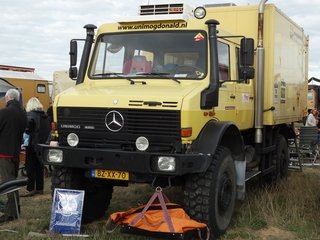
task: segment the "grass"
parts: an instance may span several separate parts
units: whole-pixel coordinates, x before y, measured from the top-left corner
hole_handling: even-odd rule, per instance
[[[287,182],[277,188],[271,189],[266,189],[253,185],[249,185],[247,192],[247,196],[244,202],[237,202],[231,225],[227,233],[223,237],[223,239],[234,239],[241,236],[242,232],[245,232],[248,236],[242,239],[255,239],[259,231],[263,231],[268,232],[268,228],[273,227],[289,237],[287,238],[276,233],[274,237],[271,232],[268,239],[320,239],[320,232],[319,228],[320,220],[319,202],[320,196],[320,169],[314,168],[304,168],[303,172],[291,171]],[[240,231],[241,229],[245,231]]]
[[[233,218],[226,234],[221,237],[221,239],[270,239],[278,240],[289,239],[320,239],[320,211],[319,207],[320,191],[320,168],[314,167],[313,169],[309,168],[304,168],[302,173],[291,169],[286,183],[273,189],[261,188],[257,181],[252,181],[247,184],[247,195],[245,200],[236,202]],[[18,221],[7,222],[0,225],[0,230],[8,229],[18,231],[16,232],[0,232],[0,239],[74,239],[74,237],[65,237],[55,234],[47,234],[49,229],[52,204],[50,188],[50,178],[45,178],[45,195],[38,195],[20,199],[21,208],[20,229]],[[119,187],[115,187],[112,201],[109,208],[104,217],[92,223],[81,226],[81,234],[88,234],[90,239],[135,240],[150,240],[154,238],[126,234],[120,233],[119,228],[115,229],[116,225],[112,224],[106,226],[107,219],[111,213],[119,211],[124,211],[147,203],[154,191],[148,185],[136,184],[132,184],[129,188]],[[172,189],[164,191],[171,202],[181,203],[181,188],[172,188]],[[27,235],[31,233],[46,234],[38,237],[31,237]],[[6,201],[6,196],[1,196],[0,200]],[[115,230],[111,234],[109,230]]]

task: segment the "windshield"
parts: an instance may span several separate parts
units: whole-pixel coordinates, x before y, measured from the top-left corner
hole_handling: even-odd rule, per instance
[[[90,64],[89,77],[93,79],[120,78],[169,78],[182,80],[195,79],[203,79],[207,74],[207,57],[206,53],[207,43],[207,36],[205,31],[151,31],[146,32],[117,34],[108,34],[102,35],[96,40],[96,44]]]

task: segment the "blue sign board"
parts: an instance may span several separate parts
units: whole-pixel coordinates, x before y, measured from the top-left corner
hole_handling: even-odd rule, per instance
[[[81,222],[83,205],[84,201],[84,190],[62,189],[56,188],[54,193],[51,216],[50,227],[49,231],[52,233],[67,234],[80,234]]]

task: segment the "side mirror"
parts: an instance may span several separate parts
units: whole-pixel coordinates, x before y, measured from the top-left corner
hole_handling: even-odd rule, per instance
[[[70,59],[70,67],[76,66],[77,62],[77,41],[73,40],[71,40],[70,43],[70,53],[69,51]]]
[[[252,79],[254,78],[254,74],[255,72],[253,67],[240,67],[240,70],[239,75],[240,79]]]
[[[241,41],[240,58],[240,65],[243,66],[252,66],[254,63],[254,39],[250,38],[242,38]]]
[[[73,79],[74,81],[75,79],[76,78],[78,73],[77,72],[77,67],[70,67],[69,70],[69,78]]]
[[[77,65],[77,50],[78,48],[77,41],[73,39],[70,42],[70,53],[69,51],[70,59],[69,77],[70,78],[74,80],[78,77],[77,76],[78,73],[76,65]]]

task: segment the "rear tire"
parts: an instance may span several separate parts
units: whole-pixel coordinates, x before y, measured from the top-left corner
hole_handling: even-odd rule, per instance
[[[210,233],[215,237],[218,237],[225,233],[230,223],[232,216],[235,202],[236,190],[236,175],[234,163],[230,150],[224,147],[219,147],[216,153],[213,157],[212,161],[206,172],[202,173],[188,175],[186,179],[184,194],[185,196],[184,203],[184,207],[186,211],[192,219],[206,223],[210,229]]]
[[[269,185],[276,185],[281,183],[286,180],[288,175],[289,157],[288,146],[286,141],[283,135],[279,135],[277,139],[276,146],[273,157],[272,164],[276,166],[276,170],[272,172],[264,177],[264,182]]]
[[[52,186],[51,184],[52,196],[54,193],[54,189],[57,188],[70,189],[81,190],[85,190],[84,203],[82,215],[82,223],[89,223],[95,220],[100,218],[104,215],[107,210],[111,200],[113,191],[113,185],[105,180],[85,178],[85,173],[84,169],[80,169],[60,167],[54,167],[52,174]]]

